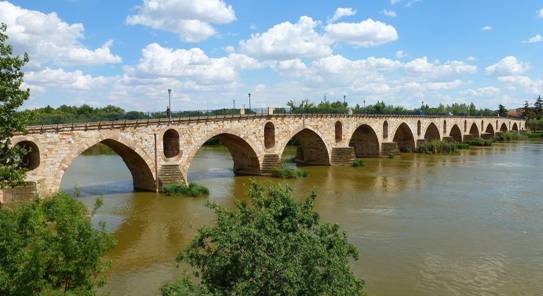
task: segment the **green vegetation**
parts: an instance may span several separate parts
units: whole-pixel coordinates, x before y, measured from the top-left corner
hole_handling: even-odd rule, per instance
[[[100,223],[99,229],[94,229],[91,222],[91,216],[100,204],[99,199],[93,212],[89,213],[83,204],[64,193],[59,193],[43,200],[36,199],[34,202],[22,204],[16,207],[0,209],[0,255],[0,295],[24,296],[29,295],[95,295],[96,291],[104,282],[100,274],[109,267],[109,262],[102,259],[103,255],[114,246],[115,242],[110,234],[105,231],[105,223]]]
[[[492,139],[474,138],[467,142],[470,146],[492,146],[494,142]]]
[[[207,205],[217,216],[217,224],[201,228],[191,244],[177,256],[176,262],[191,265],[196,280],[192,281],[187,274],[178,281],[165,285],[161,290],[163,296],[186,295],[365,295],[365,283],[355,277],[350,269],[350,261],[358,259],[358,250],[347,239],[346,235],[337,224],[323,224],[314,209],[315,198],[314,194],[300,203],[294,199],[290,188],[272,187],[265,189],[260,185],[253,183],[250,190],[250,204],[240,201],[236,203],[236,209],[232,210],[213,203]]]
[[[210,194],[209,193],[209,189],[202,185],[195,183],[190,183],[189,185],[181,184],[169,184],[163,186],[163,191],[169,196],[185,196],[196,197]]]
[[[506,141],[514,141],[520,139],[521,135],[520,137],[519,133],[513,132],[500,132],[495,135],[494,140],[497,141],[503,142]]]
[[[526,128],[532,131],[533,132],[538,131],[542,131],[543,129],[543,119],[537,119],[533,118],[526,121]]]
[[[391,153],[389,153],[388,156],[389,159],[394,159],[395,158],[395,154]]]
[[[352,167],[363,167],[365,164],[363,160],[364,159],[355,159],[352,163]]]
[[[292,167],[278,166],[280,167],[275,167],[272,171],[272,176],[278,178],[289,179],[300,178],[304,178],[308,176],[308,175],[307,171],[297,168]]]
[[[25,125],[27,121],[27,115],[17,111],[29,97],[29,89],[25,90],[21,89],[24,75],[22,71],[23,66],[29,61],[28,55],[26,53],[21,57],[12,55],[12,48],[7,42],[8,37],[5,33],[7,29],[6,24],[0,23],[0,188],[10,187],[21,185],[24,181],[25,174],[24,169],[21,168],[22,158],[28,151],[17,145],[12,148],[11,141],[11,137],[18,132],[25,132]]]
[[[543,131],[539,131],[533,132],[529,131],[531,132],[525,132],[524,131],[523,136],[525,136],[529,138],[543,138]]]
[[[415,152],[417,153],[436,154],[450,154],[455,153],[459,150],[464,149],[469,149],[469,144],[455,143],[451,143],[445,142],[438,140],[433,140],[429,142],[418,146]]]

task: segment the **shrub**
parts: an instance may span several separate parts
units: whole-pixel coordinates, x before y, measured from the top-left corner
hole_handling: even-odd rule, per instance
[[[396,156],[392,153],[389,153],[388,156],[389,159],[394,159],[395,157]]]
[[[114,246],[115,242],[110,234],[106,232],[104,223],[100,223],[98,230],[92,227],[91,218],[101,203],[98,198],[94,211],[89,212],[82,203],[64,193],[59,193],[42,200],[38,199],[30,203],[22,204],[14,208],[0,209],[0,283],[0,295],[96,295],[96,288],[105,283],[99,274],[109,268],[109,262],[102,259],[103,255]]]
[[[471,140],[466,143],[470,145],[471,146],[492,146],[493,144],[493,140],[489,139],[477,138],[475,138]]]
[[[365,295],[365,283],[355,277],[350,268],[350,260],[358,260],[358,249],[348,241],[346,233],[336,224],[321,224],[319,215],[314,210],[315,194],[300,203],[294,199],[290,188],[272,187],[266,189],[253,182],[250,191],[250,203],[238,201],[235,209],[225,208],[213,203],[207,205],[217,215],[216,225],[202,227],[190,245],[177,256],[176,261],[187,263],[192,267],[195,278],[193,282],[186,275],[178,281],[165,285],[161,290],[163,296],[192,295],[360,295]]]
[[[196,197],[210,194],[209,193],[209,189],[202,185],[195,183],[190,183],[189,185],[181,184],[169,184],[163,186],[163,191],[169,196],[187,196]]]
[[[304,170],[297,168],[293,168],[281,166],[279,167],[275,167],[272,171],[272,176],[278,178],[289,179],[300,178],[304,178],[308,176],[308,173]]]
[[[495,136],[495,140],[498,141],[511,141],[518,140],[520,137],[518,133],[510,132],[500,132],[502,133],[497,133]]]
[[[363,167],[365,164],[363,160],[364,159],[356,159],[352,162],[352,166],[355,167]]]
[[[524,131],[523,136],[530,138],[543,138],[543,131],[538,131],[540,132],[525,132]]]
[[[427,143],[419,145],[416,150],[417,153],[422,153],[431,154],[442,153],[449,154],[454,153],[461,149],[469,149],[469,145],[460,143],[450,143],[437,140],[434,140]]]

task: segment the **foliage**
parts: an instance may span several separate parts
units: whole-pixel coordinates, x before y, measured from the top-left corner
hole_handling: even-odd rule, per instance
[[[439,140],[432,140],[432,141],[422,144],[418,146],[415,152],[419,153],[434,154],[451,154],[456,152],[462,149],[469,149],[469,144],[455,143],[444,142]]]
[[[235,210],[225,208],[213,203],[207,204],[217,215],[217,225],[200,228],[196,237],[188,247],[178,255],[177,261],[187,263],[193,268],[197,283],[193,283],[186,278],[162,288],[163,295],[351,295],[365,295],[365,283],[356,278],[351,271],[349,261],[358,258],[358,251],[347,239],[346,235],[338,225],[320,223],[319,215],[314,211],[315,194],[299,203],[292,196],[292,190],[288,188],[272,187],[265,189],[260,185],[252,183],[250,191],[251,205],[241,201],[237,202]]]
[[[363,167],[365,164],[363,160],[363,159],[358,158],[360,159],[357,159],[353,160],[352,165],[352,167]]]
[[[195,183],[190,183],[189,185],[181,184],[168,184],[163,186],[163,190],[167,195],[172,196],[185,196],[196,197],[210,194],[209,193],[209,189],[202,185]]]
[[[18,146],[11,147],[11,137],[17,132],[25,132],[25,126],[27,119],[26,114],[17,111],[29,97],[29,89],[21,90],[24,75],[22,68],[29,60],[26,53],[21,57],[12,55],[12,48],[7,42],[8,37],[5,33],[7,28],[5,24],[0,23],[0,188],[10,187],[22,184],[24,180],[24,171],[21,167],[22,156],[28,152]]]
[[[62,294],[81,295],[95,295],[95,288],[103,285],[103,279],[98,275],[106,269],[110,264],[102,259],[103,254],[114,246],[114,242],[110,234],[105,231],[105,225],[101,223],[99,229],[93,229],[89,214],[84,205],[65,193],[59,193],[44,200],[37,199],[31,203],[26,203],[12,209],[5,208],[0,210],[0,255],[0,295],[58,295]]]
[[[496,134],[494,138],[495,141],[512,141],[517,140],[521,137],[520,136],[518,133],[514,132],[499,132],[501,133],[496,133]]]
[[[532,131],[536,131],[543,130],[543,119],[537,119],[533,118],[528,120],[527,119],[526,126],[527,128]]]
[[[389,159],[394,159],[395,158],[395,154],[391,153],[389,153],[388,156]]]
[[[300,178],[304,178],[308,176],[309,175],[307,171],[298,168],[290,167],[281,166],[273,168],[272,172],[272,176],[278,178],[289,179]]]
[[[530,138],[543,138],[543,131],[537,131],[535,132],[525,132],[524,131],[523,136]]]
[[[498,115],[501,117],[507,117],[508,113],[508,111],[505,107],[504,105],[500,104],[498,110]]]
[[[523,117],[530,120],[535,119],[539,120],[543,120],[543,100],[540,96],[535,100],[534,105],[534,107],[530,107],[528,101],[526,101],[524,106],[523,113]]]
[[[480,138],[475,138],[468,141],[467,144],[469,144],[471,146],[492,146],[494,142],[492,139],[485,139],[478,137]]]

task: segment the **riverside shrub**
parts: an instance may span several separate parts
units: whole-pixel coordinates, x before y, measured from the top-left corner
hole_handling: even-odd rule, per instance
[[[169,196],[185,196],[196,197],[210,194],[209,193],[209,189],[202,185],[195,183],[190,183],[189,185],[181,184],[169,184],[163,186],[163,191]]]

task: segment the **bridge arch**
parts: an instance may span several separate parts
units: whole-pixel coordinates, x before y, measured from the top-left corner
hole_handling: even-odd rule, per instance
[[[291,136],[287,138],[285,143],[280,151],[279,155],[282,156],[288,143],[294,139],[299,145],[296,152],[295,161],[296,162],[303,165],[330,165],[330,156],[328,147],[320,134],[316,131],[312,129],[304,127],[293,132]]]
[[[366,124],[362,124],[352,134],[349,142],[349,146],[354,147],[356,157],[365,157],[380,156],[380,146],[378,137],[376,133],[372,127]]]
[[[396,142],[400,151],[403,152],[413,151],[415,147],[415,139],[410,127],[404,122],[398,126],[394,135],[393,141]]]
[[[64,174],[66,170],[76,158],[89,148],[97,144],[101,143],[112,149],[115,153],[119,155],[129,170],[132,176],[133,186],[135,190],[144,191],[156,191],[156,186],[152,168],[155,168],[150,158],[144,151],[140,150],[134,142],[121,140],[119,137],[103,137],[97,139],[91,138],[82,144],[78,144],[77,148],[67,155],[60,163],[57,171],[57,175],[53,181],[52,192],[58,191]]]
[[[492,135],[494,135],[494,128],[492,124],[490,123],[489,123],[486,128],[485,131],[485,133]]]
[[[517,123],[515,123],[517,122],[513,123],[512,130],[518,132],[519,130]]]
[[[218,139],[222,145],[226,147],[232,157],[233,163],[233,170],[235,175],[260,175],[260,160],[255,148],[256,146],[253,142],[238,135],[231,131],[225,131],[223,132],[219,132],[211,133],[201,138],[203,140],[192,147],[191,151],[187,154],[187,158],[184,164],[183,176],[187,181],[187,174],[195,156],[205,143],[212,139]]]
[[[439,140],[441,139],[439,131],[437,127],[434,123],[430,123],[426,130],[424,137],[424,138],[426,141]]]
[[[500,132],[507,132],[508,130],[506,123],[502,123],[501,127],[500,128]]]
[[[476,137],[480,137],[480,134],[477,124],[474,122],[471,126],[469,133],[471,136]]]
[[[21,159],[21,167],[26,170],[31,171],[38,168],[40,165],[41,156],[40,158],[40,150],[38,146],[35,142],[28,140],[24,140],[13,145],[22,149],[26,152]]]
[[[275,127],[273,123],[272,122],[268,122],[265,124],[264,131],[264,138],[265,148],[268,149],[273,148],[275,145]]]
[[[459,127],[455,123],[451,129],[450,133],[450,137],[454,140],[454,142],[460,143],[464,142],[463,141],[462,133]]]

